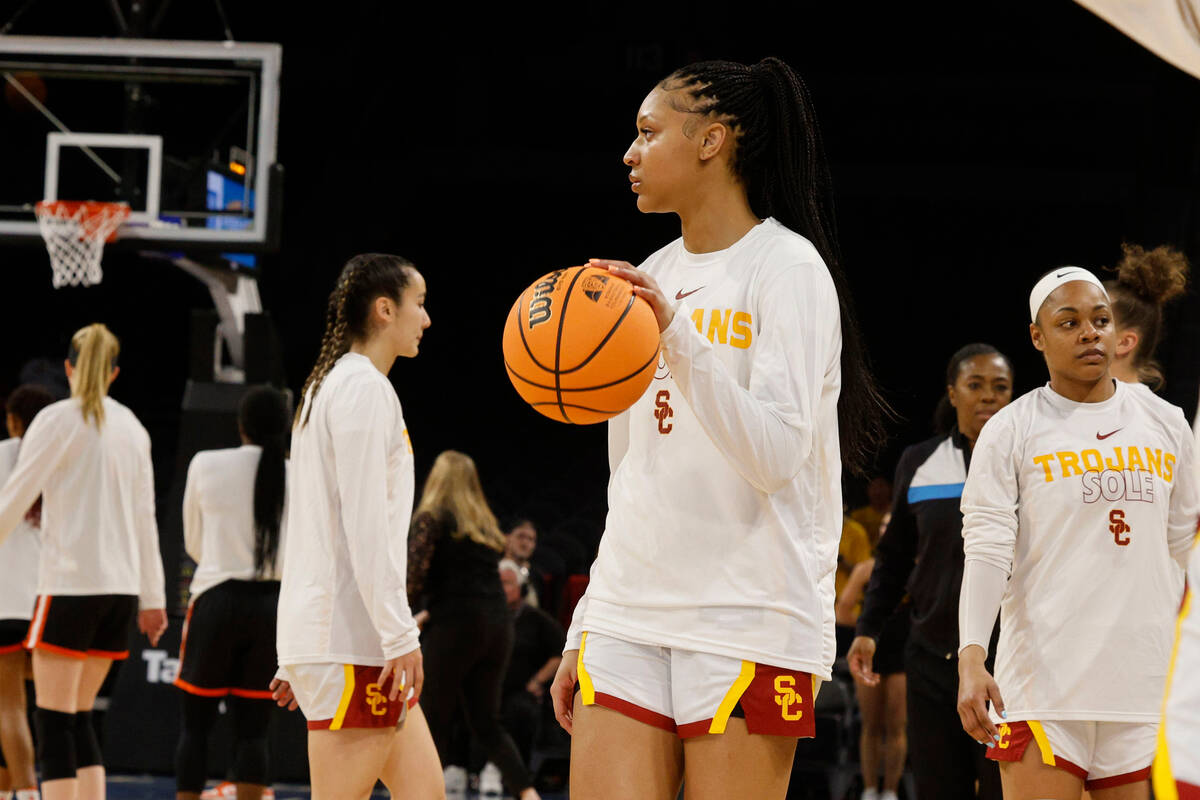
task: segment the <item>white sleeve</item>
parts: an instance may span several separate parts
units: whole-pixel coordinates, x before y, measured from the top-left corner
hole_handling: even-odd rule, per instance
[[[1168,544],[1170,554],[1182,568],[1186,570],[1193,541],[1196,535],[1198,519],[1200,515],[1200,491],[1197,473],[1200,468],[1195,456],[1195,443],[1181,411],[1177,409],[1176,413],[1179,417],[1180,436],[1179,461],[1175,467],[1175,480],[1170,496],[1168,516]]]
[[[56,468],[72,454],[72,438],[64,434],[62,422],[57,426],[47,420],[47,414],[38,414],[33,420],[21,441],[16,465],[0,492],[0,544],[4,541],[18,525],[44,488]]]
[[[390,660],[417,649],[419,632],[407,602],[406,573],[408,523],[393,529],[388,512],[387,470],[388,462],[387,442],[394,424],[394,399],[385,395],[390,389],[373,380],[349,384],[340,391],[345,400],[327,409],[342,518],[352,570],[367,612],[379,635],[384,657]],[[400,537],[400,546],[392,546],[394,537]]]
[[[745,479],[761,491],[771,494],[789,484],[810,456],[814,439],[814,417],[819,406],[827,369],[838,366],[840,312],[835,290],[822,269],[813,264],[796,264],[780,270],[755,289],[759,297],[750,384],[744,389],[714,352],[713,344],[694,327],[687,305],[678,304],[673,320],[661,336],[663,351],[675,381],[709,438]]]
[[[987,651],[1013,563],[1018,525],[1019,481],[1014,455],[1015,435],[1011,418],[991,419],[983,430],[971,454],[970,468],[962,494],[964,570],[959,603],[959,651],[971,644],[977,644]]]
[[[192,460],[188,469],[183,498],[183,534],[185,551],[190,558],[198,564],[202,561],[203,523],[199,498],[199,453]]]
[[[609,420],[607,424],[608,452],[608,458],[610,470],[610,481],[624,457],[628,449],[629,441],[630,412],[627,410]]]
[[[139,573],[140,579],[139,606],[141,610],[162,609],[166,607],[164,570],[160,550],[156,518],[153,471],[149,437],[143,431],[144,441],[139,460],[139,472],[135,484],[134,509],[139,551]]]

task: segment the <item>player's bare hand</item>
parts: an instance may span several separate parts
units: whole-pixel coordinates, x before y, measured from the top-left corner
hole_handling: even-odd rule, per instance
[[[269,686],[273,698],[279,707],[289,710],[296,710],[298,705],[289,682],[278,678],[273,678]]]
[[[969,645],[959,656],[959,688],[957,709],[964,729],[971,737],[982,744],[990,744],[999,740],[998,730],[988,714],[987,703],[990,699],[997,713],[1003,716],[1005,708],[998,686],[984,665],[985,655],[983,648],[977,645]]]
[[[556,719],[568,734],[573,734],[573,707],[575,686],[577,681],[578,650],[570,650],[563,653],[561,662],[550,688],[550,692]]]
[[[877,646],[875,640],[868,636],[857,636],[853,641],[847,654],[847,662],[852,675],[856,681],[866,686],[875,686],[879,685],[880,676],[873,669],[873,659]]]
[[[140,632],[147,636],[151,646],[157,646],[158,641],[167,628],[167,618],[165,609],[147,609],[139,612],[138,617],[138,628]]]
[[[589,259],[589,266],[605,269],[633,284],[635,294],[647,301],[654,312],[661,332],[666,329],[674,318],[675,307],[667,296],[662,292],[657,283],[650,275],[638,269],[628,262],[603,259]]]
[[[418,699],[423,688],[424,677],[423,668],[423,657],[421,652],[419,648],[386,662],[380,674],[379,685],[381,690],[386,691],[390,701],[395,701],[399,696],[407,700],[407,691],[409,687],[413,688],[413,700]],[[391,688],[388,692],[386,681],[390,675],[393,679]]]

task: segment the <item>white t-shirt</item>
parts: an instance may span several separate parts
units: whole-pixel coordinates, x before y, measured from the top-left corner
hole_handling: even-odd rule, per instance
[[[407,539],[414,498],[414,468],[412,451],[398,398],[389,380],[362,354],[346,353],[327,374],[314,401],[306,395],[301,421],[311,401],[311,417],[293,432],[287,511],[289,523],[278,612],[278,664],[334,663],[376,666],[418,648],[418,630],[406,599]]]
[[[29,524],[22,516],[11,536],[0,545],[0,564],[3,570],[3,577],[0,581],[0,619],[30,619],[37,594],[37,580],[39,564],[40,535],[38,529]],[[0,442],[0,486],[4,485],[16,464],[20,438],[11,438]]]
[[[965,562],[979,561],[1010,574],[1001,605],[1001,633],[996,656],[996,679],[1007,708],[1007,720],[1076,720],[1152,722],[1158,719],[1183,583],[1182,565],[1200,513],[1191,432],[1181,411],[1142,387],[1116,382],[1114,396],[1100,403],[1074,403],[1046,385],[1021,397],[989,419],[974,449],[962,500]]]
[[[41,555],[37,593],[47,595],[137,594],[142,610],[165,608],[164,576],[156,527],[153,473],[149,435],[130,410],[107,396],[103,401],[105,421],[98,429],[94,420],[84,421],[80,400],[72,398],[49,405],[37,414],[23,437],[17,464],[0,493],[0,540],[12,533],[39,494],[43,494]]]
[[[1159,733],[1159,744],[1154,770],[1156,796],[1162,798],[1173,797],[1168,788],[1173,789],[1172,780],[1200,787],[1200,610],[1197,589],[1200,585],[1200,538],[1192,549],[1187,571],[1189,590],[1177,623],[1177,634],[1162,722]]]
[[[678,304],[673,321],[661,335],[662,359],[650,389],[627,411],[610,422],[609,514],[586,595],[576,611],[566,649],[578,648],[581,631],[591,630],[641,643],[712,653],[805,671],[828,680],[834,657],[834,576],[842,517],[837,406],[840,383],[840,311],[833,280],[812,243],[769,218],[726,250],[698,255],[687,252],[680,238],[652,255],[642,266]]]
[[[208,589],[227,580],[279,580],[286,527],[286,508],[280,527],[280,542],[274,568],[262,576],[256,576],[255,557],[254,492],[257,470],[262,450],[259,446],[248,444],[241,447],[197,452],[189,466],[183,501],[183,530],[186,553],[198,563],[190,587],[192,602]]]

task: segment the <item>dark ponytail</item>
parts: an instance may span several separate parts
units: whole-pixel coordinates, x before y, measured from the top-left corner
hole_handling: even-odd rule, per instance
[[[241,401],[238,418],[241,431],[248,440],[262,449],[255,477],[253,508],[255,528],[255,573],[260,577],[272,572],[277,560],[280,529],[286,488],[285,439],[289,424],[285,398],[280,392],[267,385],[248,390]]]
[[[760,218],[772,217],[810,241],[824,260],[838,293],[841,323],[841,391],[837,405],[842,463],[851,471],[862,474],[886,438],[885,419],[894,414],[877,387],[854,312],[837,242],[832,185],[815,112],[807,87],[798,74],[778,58],[767,58],[752,66],[726,61],[701,62],[678,69],[658,85],[665,91],[687,95],[671,102],[680,111],[710,115],[729,126],[736,136],[731,167],[745,187],[751,210]]]
[[[350,259],[342,269],[335,287],[328,300],[326,312],[326,325],[318,358],[302,389],[293,425],[306,424],[321,384],[338,359],[348,351],[352,342],[367,338],[371,303],[377,298],[384,295],[399,303],[403,289],[409,284],[409,271],[414,264],[399,256],[383,254],[361,254]],[[302,412],[308,398],[308,412]],[[311,387],[311,399],[307,397]]]
[[[964,362],[977,356],[987,355],[1000,357],[1008,367],[1011,376],[1013,369],[1010,359],[992,345],[984,343],[972,343],[962,347],[952,355],[947,365],[945,375],[945,387],[953,386],[956,382]],[[950,401],[947,392],[943,392],[934,413],[933,421],[935,432],[942,435],[948,434],[957,428],[957,411]]]
[[[1122,244],[1123,258],[1113,270],[1117,273],[1117,279],[1104,282],[1110,297],[1117,327],[1121,329],[1136,329],[1139,333],[1139,341],[1131,358],[1140,382],[1159,392],[1165,382],[1161,367],[1153,358],[1162,335],[1163,305],[1185,293],[1189,270],[1189,264],[1184,254],[1169,246],[1161,246],[1147,251],[1139,245]]]

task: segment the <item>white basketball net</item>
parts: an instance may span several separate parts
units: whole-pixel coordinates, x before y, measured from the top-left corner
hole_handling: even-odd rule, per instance
[[[128,204],[89,202],[43,201],[36,205],[36,213],[41,233],[47,245],[53,273],[53,286],[57,288],[80,285],[87,286],[100,282],[102,278],[101,259],[105,242],[112,239],[117,229],[131,213]]]

